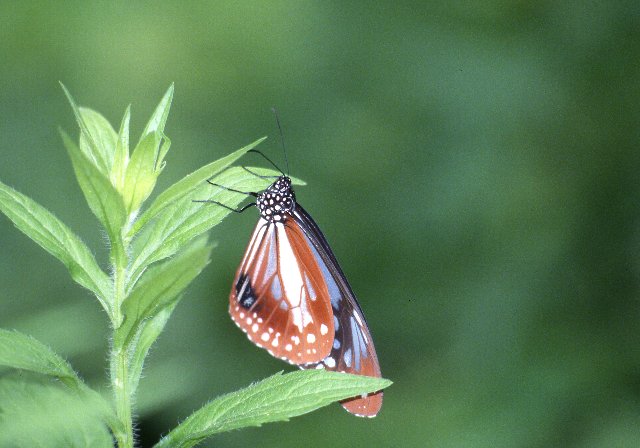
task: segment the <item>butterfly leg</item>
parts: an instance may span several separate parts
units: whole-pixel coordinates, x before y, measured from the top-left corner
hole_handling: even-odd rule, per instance
[[[237,213],[241,213],[253,206],[256,206],[256,203],[250,203],[238,209],[235,209],[217,201],[211,200],[193,200],[193,202],[206,203],[210,203],[218,205],[223,207],[233,212]]]
[[[227,187],[213,182],[209,180],[206,181],[210,184],[210,185],[222,188],[228,191],[230,191],[246,195],[256,197],[258,196],[258,193],[254,192],[246,192]]]

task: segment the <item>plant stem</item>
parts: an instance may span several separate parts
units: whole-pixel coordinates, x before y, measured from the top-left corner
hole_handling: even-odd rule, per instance
[[[133,433],[132,426],[131,403],[127,386],[128,378],[128,365],[125,352],[119,351],[113,354],[116,356],[115,377],[113,380],[113,384],[115,395],[117,415],[124,427],[125,432],[122,434],[118,443],[119,448],[133,448]]]
[[[124,432],[116,436],[119,448],[133,448],[133,441],[132,406],[130,392],[128,387],[129,381],[129,367],[126,347],[118,346],[117,339],[115,333],[122,322],[121,305],[125,298],[125,281],[127,273],[127,261],[124,255],[124,248],[120,247],[121,251],[115,250],[114,253],[123,255],[113,257],[114,271],[114,311],[113,320],[114,336],[112,339],[114,345],[111,352],[111,381],[115,396],[116,410],[117,415],[124,429]]]

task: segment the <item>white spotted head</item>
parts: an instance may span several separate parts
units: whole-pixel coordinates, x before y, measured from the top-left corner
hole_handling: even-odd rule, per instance
[[[287,213],[289,213],[295,208],[295,194],[291,186],[291,179],[286,176],[280,176],[276,181],[263,192],[257,196],[256,204],[262,218],[269,222],[283,222]]]

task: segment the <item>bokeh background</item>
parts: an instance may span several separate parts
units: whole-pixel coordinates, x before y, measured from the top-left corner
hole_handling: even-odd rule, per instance
[[[292,174],[308,181],[297,196],[324,230],[366,313],[385,376],[395,381],[376,420],[355,419],[335,405],[285,423],[223,434],[204,445],[222,447],[378,447],[631,447],[640,445],[639,181],[640,155],[640,2],[606,2],[489,1],[477,2],[139,2],[0,2],[0,179],[52,210],[86,240],[105,265],[105,238],[83,201],[56,127],[78,132],[58,81],[65,83],[81,105],[97,109],[117,126],[127,104],[133,103],[132,140],[136,138],[165,89],[174,81],[176,92],[166,131],[173,143],[158,191],[197,168],[266,134],[271,138],[260,148],[281,164],[282,154],[271,107],[277,105],[282,119]],[[191,287],[150,355],[138,396],[138,436],[146,447],[209,399],[290,367],[252,346],[226,315],[229,285],[257,216],[251,212],[230,217],[211,234],[219,242],[211,265]],[[91,385],[106,392],[107,319],[89,294],[69,279],[64,267],[0,217],[0,326],[29,333],[64,355]]]

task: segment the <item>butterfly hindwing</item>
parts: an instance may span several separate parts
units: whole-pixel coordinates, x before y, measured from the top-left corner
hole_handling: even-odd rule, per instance
[[[311,363],[300,367],[305,369],[318,368],[324,368],[328,370],[375,377],[382,377],[373,341],[364,317],[353,292],[323,235],[313,220],[303,208],[298,204],[294,213],[295,218],[300,224],[301,228],[305,229],[305,233],[324,278],[330,295],[334,317],[334,325],[335,333],[331,351],[329,355],[319,362]],[[343,401],[342,405],[348,411],[356,415],[372,417],[378,413],[382,405],[383,392],[376,393]]]
[[[331,353],[319,363],[313,364],[304,368],[323,368],[336,371],[374,377],[382,377],[376,353],[370,333],[364,321],[364,317],[358,307],[353,308],[353,301],[344,298],[338,311],[334,309],[335,317],[335,337]],[[348,400],[342,402],[343,408],[356,415],[372,417],[376,415],[381,408],[383,393],[378,392],[364,397],[359,397]]]

